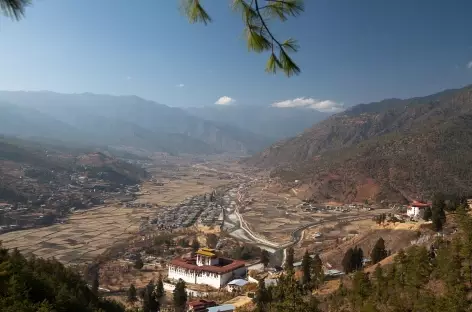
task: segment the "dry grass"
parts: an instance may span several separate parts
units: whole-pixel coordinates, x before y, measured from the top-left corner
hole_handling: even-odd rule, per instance
[[[252,301],[252,299],[246,296],[238,296],[224,303],[225,304],[231,304],[235,306],[237,308],[249,305]]]
[[[324,296],[331,294],[338,290],[340,285],[341,285],[341,280],[339,279],[335,279],[333,280],[329,280],[323,283],[323,284],[319,289],[314,291],[314,293],[315,295]]]
[[[135,233],[139,226],[141,216],[149,215],[150,211],[146,209],[137,209],[121,208],[114,206],[104,206],[95,209],[74,214],[69,219],[67,223],[54,225],[49,227],[20,231],[11,232],[0,235],[0,239],[5,247],[10,248],[17,248],[26,254],[33,254],[39,257],[46,258],[50,258],[54,257],[58,260],[64,263],[68,263],[89,262],[101,254],[118,241],[128,239]]]
[[[373,225],[371,229],[363,232],[347,241],[340,243],[337,247],[329,249],[321,254],[321,256],[324,262],[329,262],[334,268],[341,269],[341,261],[346,251],[350,248],[357,246],[363,249],[365,255],[368,257],[374,245],[381,236],[385,241],[386,248],[392,252],[392,254],[396,253],[400,249],[408,247],[417,236],[418,224],[398,224],[394,226],[390,225],[384,227]],[[387,258],[385,262],[387,263]]]

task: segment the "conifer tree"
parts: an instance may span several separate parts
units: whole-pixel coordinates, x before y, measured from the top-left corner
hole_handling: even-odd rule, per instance
[[[293,268],[294,260],[294,251],[293,247],[289,247],[286,252],[286,257],[284,265],[285,270],[289,272],[293,272],[294,266]]]
[[[268,265],[270,260],[268,251],[264,249],[261,249],[261,252],[260,259],[261,262],[264,266],[265,269]]]
[[[191,246],[193,251],[195,252],[199,250],[198,249],[200,248],[200,245],[197,239],[195,238],[193,241]]]
[[[302,272],[303,274],[302,279],[302,283],[305,287],[306,286],[310,285],[311,281],[311,272],[312,260],[307,250],[305,253],[302,259],[302,265],[301,263],[302,268]]]
[[[432,215],[432,211],[430,207],[426,207],[424,213],[423,218],[425,221],[429,221],[431,219]]]
[[[175,288],[173,292],[173,301],[174,307],[177,312],[183,312],[185,309],[186,304],[187,300],[186,283],[181,279],[179,279],[179,280],[175,286]]]
[[[383,238],[380,237],[377,241],[371,253],[371,259],[373,264],[376,264],[382,260],[387,257],[387,251],[385,247],[385,243],[383,239]]]
[[[342,262],[343,269],[346,274],[350,273],[355,270],[354,269],[353,264],[353,260],[354,252],[352,248],[349,248],[344,255]]]
[[[263,312],[267,311],[267,306],[270,300],[269,295],[269,293],[265,285],[264,279],[260,279],[258,284],[258,288],[255,296],[254,301],[256,305],[256,312]]]
[[[446,217],[445,212],[444,210],[446,206],[444,197],[445,196],[440,193],[436,194],[435,194],[433,199],[432,206],[432,213],[431,220],[432,218],[433,229],[437,232],[441,232],[446,221]]]
[[[140,254],[138,252],[134,265],[134,267],[139,270],[143,268],[144,264],[144,263]]]
[[[322,261],[319,255],[320,254],[315,254],[313,259],[312,262],[312,268],[311,275],[312,273],[313,288],[318,289],[324,281],[324,277],[323,266]]]
[[[162,276],[159,274],[158,280],[155,289],[155,295],[158,301],[159,301],[165,296],[165,292],[164,289]]]
[[[135,284],[131,284],[128,290],[127,295],[127,300],[129,303],[133,304],[138,300],[137,297],[137,291],[134,285]]]
[[[94,270],[92,280],[92,285],[91,289],[93,294],[98,295],[99,287],[99,269],[98,267]]]

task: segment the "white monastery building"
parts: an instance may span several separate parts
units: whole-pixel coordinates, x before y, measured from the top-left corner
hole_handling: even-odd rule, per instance
[[[407,215],[412,218],[419,219],[419,218],[423,218],[425,209],[428,207],[432,207],[431,206],[429,203],[425,203],[417,201],[413,201],[409,207],[407,209]]]
[[[181,279],[187,283],[194,284],[208,285],[217,288],[222,288],[230,281],[236,278],[245,277],[247,272],[244,261],[230,259],[217,256],[214,249],[202,248],[195,253],[195,256],[178,258],[171,260],[168,267],[168,278],[172,280],[177,280]]]

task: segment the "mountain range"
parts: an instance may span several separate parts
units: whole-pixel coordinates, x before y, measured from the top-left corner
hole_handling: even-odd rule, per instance
[[[249,110],[242,110],[239,116],[240,122],[226,122],[232,112],[220,112],[218,116],[208,111],[197,114],[178,108],[174,108],[135,96],[115,96],[86,93],[80,94],[61,94],[47,91],[33,92],[24,92],[0,91],[0,134],[18,136],[26,138],[44,138],[77,143],[117,147],[130,147],[160,152],[197,154],[228,153],[239,155],[251,154],[261,150],[283,136],[293,135],[304,129],[300,126],[294,127],[293,124],[302,125],[312,124],[325,116],[324,114],[308,117],[301,114],[290,115],[290,110],[285,110],[286,115],[293,120],[291,125],[287,123],[280,125],[281,117],[270,117],[258,115]],[[259,116],[265,131],[255,131]],[[244,119],[248,120],[252,127],[245,127]],[[279,129],[272,134],[270,129]]]
[[[434,192],[469,194],[472,189],[472,85],[461,89],[449,90],[428,96],[409,99],[390,99],[379,102],[357,105],[341,113],[332,116],[308,129],[295,137],[281,141],[245,161],[248,164],[270,169],[272,177],[278,177],[293,189],[300,197],[317,201],[334,200],[348,202],[391,200],[395,201],[402,200],[419,199],[432,196]]]
[[[332,113],[321,112],[317,110],[309,108],[281,108],[269,106],[253,105],[213,105],[201,107],[191,107],[184,109],[188,112],[200,118],[214,122],[223,123],[246,130],[269,139],[274,142],[286,138],[291,137],[311,127],[312,125],[329,117]]]

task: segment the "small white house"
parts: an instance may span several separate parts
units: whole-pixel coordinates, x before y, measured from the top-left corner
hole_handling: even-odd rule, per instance
[[[227,284],[227,290],[230,292],[237,292],[241,290],[245,285],[249,283],[247,280],[241,279],[236,279],[234,280],[233,280]]]
[[[423,218],[425,209],[431,206],[430,204],[417,201],[414,201],[407,209],[407,214],[410,218],[419,219]]]

